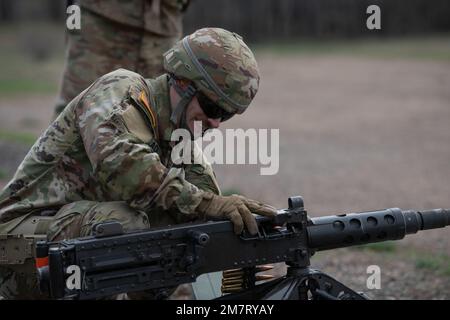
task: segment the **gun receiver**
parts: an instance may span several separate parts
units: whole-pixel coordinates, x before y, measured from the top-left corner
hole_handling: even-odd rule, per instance
[[[120,293],[145,290],[159,290],[195,281],[198,275],[210,272],[241,268],[251,268],[262,264],[284,262],[289,266],[286,276],[253,287],[240,293],[227,295],[222,298],[237,299],[305,299],[307,290],[313,293],[313,297],[321,299],[365,299],[363,295],[357,293],[325,274],[309,268],[311,256],[317,251],[403,238],[407,234],[415,233],[421,230],[446,227],[450,224],[450,210],[438,209],[426,211],[403,211],[397,208],[368,212],[328,216],[308,219],[301,197],[290,197],[288,209],[279,210],[277,216],[270,220],[264,217],[256,217],[260,232],[254,237],[245,232],[239,236],[234,235],[232,223],[228,221],[220,221],[184,224],[124,234],[119,222],[107,222],[95,226],[93,236],[52,243],[43,241],[38,243],[36,253],[37,259],[48,258],[48,265],[38,269],[42,289],[54,298],[94,299]],[[77,266],[81,273],[81,286],[75,289],[66,285],[71,266]]]

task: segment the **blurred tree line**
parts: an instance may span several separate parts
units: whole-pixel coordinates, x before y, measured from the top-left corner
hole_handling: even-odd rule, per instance
[[[450,32],[450,0],[192,0],[185,17],[185,33],[189,33],[197,28],[207,26],[214,26],[223,27],[245,35],[247,39],[254,41],[269,40],[287,40],[297,38],[333,38],[371,36],[388,36],[445,32]],[[65,8],[66,0],[0,0],[0,23],[42,20],[51,21],[62,21],[66,18]],[[366,29],[367,7],[373,3],[381,7],[381,30],[371,31]]]

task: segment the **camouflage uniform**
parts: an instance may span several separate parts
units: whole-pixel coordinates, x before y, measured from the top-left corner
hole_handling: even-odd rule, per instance
[[[190,221],[197,218],[196,209],[206,192],[221,193],[209,163],[186,165],[182,167],[171,167],[170,153],[172,146],[170,139],[174,126],[170,121],[171,110],[169,97],[168,76],[164,74],[156,79],[146,79],[131,71],[120,69],[100,78],[72,101],[36,142],[19,167],[15,175],[0,195],[0,234],[47,234],[49,240],[54,240],[89,235],[93,224],[107,220],[116,220],[121,222],[127,230],[132,230]],[[13,268],[4,269],[0,274],[0,295],[19,298],[37,298],[36,278],[29,275],[34,272],[31,259],[23,265],[18,265],[16,270],[25,269],[16,273]],[[54,218],[41,217],[55,214]]]
[[[193,164],[171,165],[171,152],[175,142],[170,141],[173,130],[179,127],[185,111],[197,89],[215,102],[208,108],[219,108],[231,113],[242,113],[248,107],[257,91],[259,82],[259,72],[253,55],[240,36],[219,28],[204,28],[183,39],[164,55],[164,66],[169,73],[154,79],[145,79],[137,73],[122,69],[106,74],[73,99],[33,146],[0,196],[0,266],[0,289],[0,295],[18,298],[39,298],[31,257],[33,252],[28,238],[47,237],[50,241],[89,235],[94,224],[102,221],[113,220],[121,222],[127,231],[184,222],[206,218],[232,220],[236,234],[241,233],[245,225],[251,234],[256,234],[258,229],[253,213],[272,217],[277,214],[275,208],[238,195],[222,197],[213,172],[199,149],[192,148]],[[175,76],[187,79],[194,88],[183,93],[183,88],[173,82]],[[180,99],[175,107],[171,105],[170,88],[176,90]]]
[[[187,5],[188,0],[134,0],[130,1],[110,0],[82,0],[78,1],[81,9],[81,30],[68,30],[68,38],[65,69],[55,113],[56,117],[70,101],[99,77],[118,68],[124,68],[137,72],[147,78],[155,77],[163,73],[162,54],[170,48],[178,40],[182,33],[182,12]]]

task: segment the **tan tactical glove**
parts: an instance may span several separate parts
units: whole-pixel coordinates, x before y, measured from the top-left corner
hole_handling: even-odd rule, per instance
[[[240,234],[243,231],[244,223],[251,235],[257,234],[258,230],[257,224],[253,213],[269,217],[273,217],[278,213],[274,207],[244,197],[239,195],[221,196],[206,192],[202,201],[197,208],[198,212],[205,217],[218,220],[225,218],[229,219],[234,225],[234,230],[236,234]]]

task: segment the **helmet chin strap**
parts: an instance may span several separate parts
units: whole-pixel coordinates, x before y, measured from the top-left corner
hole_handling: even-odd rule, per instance
[[[186,113],[187,107],[192,100],[195,95],[197,91],[193,85],[189,84],[186,89],[182,89],[177,83],[173,76],[169,76],[169,84],[174,88],[177,93],[181,98],[175,107],[171,115],[170,119],[173,124],[177,126],[178,123],[180,128],[184,128],[190,130],[187,124],[186,119]]]

